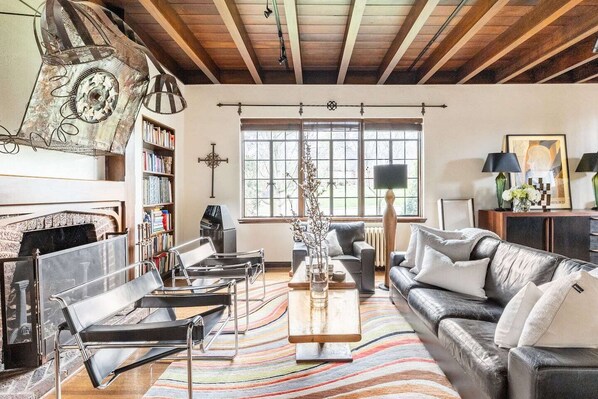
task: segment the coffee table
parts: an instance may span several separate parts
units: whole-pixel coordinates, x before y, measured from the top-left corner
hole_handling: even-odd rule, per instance
[[[359,303],[359,291],[355,288],[343,288],[339,286],[329,289],[327,307],[320,309],[312,308],[309,287],[309,283],[301,283],[300,279],[306,280],[305,271],[300,265],[293,277],[296,281],[290,280],[289,287],[294,288],[288,292],[288,338],[290,343],[296,344],[296,362],[352,362],[352,356],[348,342],[359,342],[361,338],[361,327]],[[355,287],[354,280],[351,287]],[[339,261],[340,267],[344,268]],[[350,277],[349,272],[346,277]]]

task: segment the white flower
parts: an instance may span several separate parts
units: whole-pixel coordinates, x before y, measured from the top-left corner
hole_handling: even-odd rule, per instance
[[[502,195],[502,199],[505,201],[511,201],[513,198],[512,191],[510,190],[505,190]]]

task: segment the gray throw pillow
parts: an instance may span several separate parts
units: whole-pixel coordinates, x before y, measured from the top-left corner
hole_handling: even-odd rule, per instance
[[[421,270],[423,260],[426,246],[427,246],[449,257],[453,262],[469,260],[472,247],[474,241],[470,239],[466,240],[460,239],[444,239],[436,235],[423,230],[424,229],[419,229],[418,233],[418,238],[415,267],[411,271],[416,274],[420,272]]]
[[[328,247],[328,255],[332,257],[343,255],[343,251],[341,246],[339,242],[336,230],[333,229],[328,232],[325,239],[327,243]]]
[[[407,250],[405,254],[405,260],[401,264],[401,266],[412,268],[416,266],[416,256],[418,244],[418,231],[422,230],[428,232],[445,239],[461,239],[465,238],[461,232],[455,231],[448,231],[437,229],[427,226],[419,224],[410,224],[411,232],[410,239]]]

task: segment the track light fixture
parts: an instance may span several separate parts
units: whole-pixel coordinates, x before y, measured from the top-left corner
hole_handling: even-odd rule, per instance
[[[277,29],[278,37],[280,45],[280,55],[278,61],[280,65],[284,65],[287,69],[289,68],[288,63],[288,59],[286,53],[286,48],[285,44],[280,20],[280,16],[278,7],[277,0],[272,0],[273,10],[268,7],[268,0],[267,0],[266,5],[266,11],[264,11],[264,15],[267,19],[273,12],[276,20]]]
[[[594,46],[593,51],[594,53],[598,53],[598,38]]]
[[[269,18],[273,11],[269,8],[269,2],[270,1],[266,0],[266,8],[264,12],[264,14],[265,18]]]

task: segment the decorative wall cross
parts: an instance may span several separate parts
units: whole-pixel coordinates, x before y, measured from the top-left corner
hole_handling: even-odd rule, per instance
[[[215,143],[211,143],[212,149],[211,153],[210,153],[203,159],[198,157],[198,163],[205,162],[208,167],[211,168],[211,194],[210,198],[215,198],[214,193],[214,172],[215,168],[219,166],[223,162],[229,163],[228,158],[222,159],[215,151]]]

